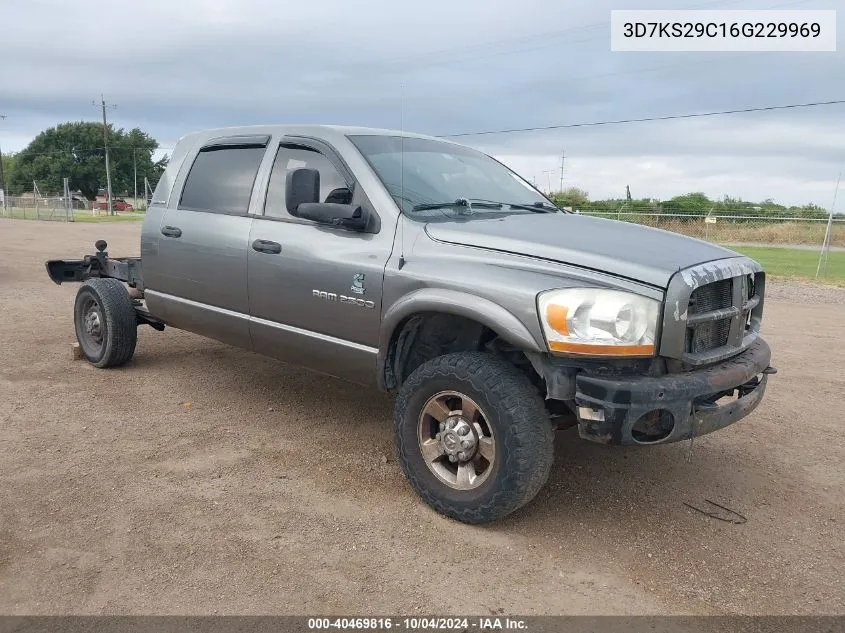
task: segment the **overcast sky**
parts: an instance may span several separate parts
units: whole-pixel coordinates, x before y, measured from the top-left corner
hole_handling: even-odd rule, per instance
[[[119,107],[108,115],[117,127],[141,127],[169,149],[180,135],[200,128],[254,123],[336,123],[398,128],[435,135],[753,107],[845,98],[845,49],[840,35],[836,53],[634,53],[610,52],[610,8],[839,9],[838,31],[843,33],[843,0],[721,0],[594,0],[576,3],[572,0],[426,0],[422,2],[327,0],[300,3],[282,0],[150,0],[129,3],[98,0],[31,0],[3,3],[0,48],[0,114],[9,115],[0,125],[0,144],[5,152],[22,149],[40,130],[65,120],[96,120],[100,113],[89,103],[101,93]],[[665,198],[691,191],[759,200],[770,197],[785,203],[811,202],[830,208],[838,172],[845,170],[845,105],[718,117],[523,133],[464,137],[457,139],[492,154],[544,188],[560,184],[560,152],[566,151],[564,185],[585,188],[592,198],[622,197],[628,184],[634,197]],[[836,210],[845,211],[845,195],[840,195]]]

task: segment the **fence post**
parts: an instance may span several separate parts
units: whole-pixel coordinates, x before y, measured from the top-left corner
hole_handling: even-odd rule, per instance
[[[63,191],[65,211],[65,218],[66,222],[71,221],[70,218],[72,218],[72,204],[70,196],[69,187],[69,180],[66,176],[63,180]]]
[[[824,274],[826,277],[829,257],[831,232],[834,212],[842,174],[841,171],[838,177],[834,194],[833,200],[827,222],[821,251],[817,267],[816,278],[818,277],[822,264],[822,260],[824,260]]]

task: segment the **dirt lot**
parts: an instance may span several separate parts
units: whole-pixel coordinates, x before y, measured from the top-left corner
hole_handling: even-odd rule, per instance
[[[532,504],[500,523],[476,528],[444,519],[423,505],[404,482],[391,450],[391,398],[182,332],[140,329],[136,358],[125,368],[101,371],[71,358],[73,285],[56,286],[45,276],[44,259],[93,252],[93,240],[104,236],[113,255],[137,255],[139,225],[82,225],[0,219],[0,613],[75,613],[476,614],[685,613],[802,614],[845,613],[845,494],[842,398],[845,379],[844,289],[772,284],[763,328],[779,370],[759,410],[739,424],[695,441],[690,462],[688,443],[644,449],[607,448],[582,442],[573,430],[559,433],[552,479]],[[707,497],[747,516],[744,525],[719,522],[692,511],[683,502],[702,505]]]

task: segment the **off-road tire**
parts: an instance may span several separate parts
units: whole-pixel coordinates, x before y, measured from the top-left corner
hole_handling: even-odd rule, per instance
[[[553,461],[553,430],[541,396],[525,375],[504,359],[485,352],[459,352],[438,357],[419,366],[408,378],[399,390],[394,413],[394,439],[401,469],[411,486],[423,500],[438,512],[462,522],[476,524],[491,522],[506,516],[531,501],[547,481]],[[431,472],[422,455],[417,437],[417,427],[420,413],[429,397],[444,390],[454,390],[465,394],[477,402],[486,413],[496,441],[493,470],[481,486],[471,490],[456,490],[443,483]]]
[[[76,335],[83,357],[96,367],[101,368],[120,366],[129,361],[134,353],[137,340],[137,321],[134,306],[125,286],[119,280],[110,278],[93,278],[83,282],[77,293],[74,305],[74,322]],[[98,346],[91,343],[85,332],[84,318],[85,304],[92,300],[97,304],[98,311],[101,316],[102,344]]]

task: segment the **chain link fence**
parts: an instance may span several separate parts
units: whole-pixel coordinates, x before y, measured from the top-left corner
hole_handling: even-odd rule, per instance
[[[0,210],[3,216],[9,218],[62,221],[73,221],[74,209],[85,209],[84,203],[73,199],[69,200],[61,196],[46,197],[18,196],[5,196],[5,204]]]
[[[108,215],[107,203],[87,201],[72,195],[69,199],[63,196],[10,196],[6,195],[4,205],[0,205],[0,217],[35,220],[72,222],[81,219]],[[134,199],[130,197],[112,204],[116,216],[140,216],[145,209],[148,201],[142,198]],[[136,210],[140,205],[140,211]]]
[[[614,219],[653,227],[723,244],[740,244],[822,246],[829,221],[825,218],[813,218],[730,215],[698,215],[636,212],[617,210],[575,210],[579,214]],[[75,197],[55,196],[6,196],[4,206],[0,208],[3,217],[38,220],[71,222],[81,214],[89,216],[107,215],[108,211],[101,208],[105,203],[93,203]],[[835,247],[845,247],[845,217],[832,220],[829,244]],[[132,207],[146,207],[146,199],[129,200]]]
[[[577,210],[579,214],[626,221],[674,232],[709,241],[727,244],[761,244],[819,246],[823,244],[828,222],[828,218],[810,218],[730,215],[690,215],[617,211]],[[845,217],[832,220],[829,245],[845,248]]]

